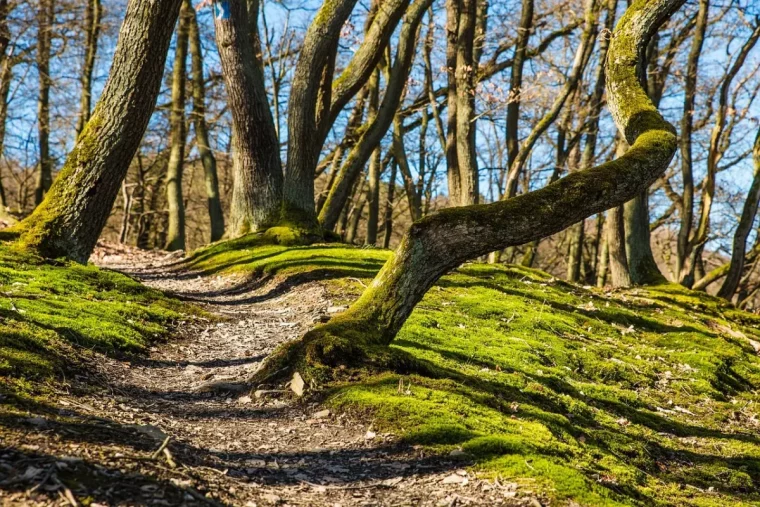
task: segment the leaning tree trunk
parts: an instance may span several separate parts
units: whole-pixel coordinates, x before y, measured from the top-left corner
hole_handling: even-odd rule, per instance
[[[109,78],[90,119],[41,205],[26,219],[12,229],[20,233],[19,244],[39,251],[42,255],[50,258],[65,257],[82,263],[86,263],[107,220],[123,180],[153,112],[160,88],[166,56],[182,0],[164,0],[157,2],[130,0],[127,6],[125,20],[121,28]]]
[[[726,278],[718,293],[719,297],[731,300],[736,292],[743,274],[747,239],[752,229],[760,201],[760,131],[758,131],[753,148],[754,170],[754,175],[733,240],[732,255]]]
[[[254,39],[251,35],[251,25],[257,17],[257,12],[248,12],[245,2],[216,1],[214,5],[217,44],[228,96],[228,102],[233,122],[233,160],[234,182],[228,234],[234,237],[273,226],[279,221],[282,202],[283,180],[278,139],[265,88],[263,70],[254,49]]]
[[[188,48],[188,7],[186,3],[182,9],[178,25],[173,69],[170,120],[170,136],[171,142],[169,161],[166,178],[166,195],[168,207],[168,228],[165,249],[169,251],[182,250],[186,249],[185,240],[185,213],[182,186],[182,180],[184,165],[186,137],[185,109],[186,95],[186,64]]]
[[[213,242],[221,239],[224,234],[224,217],[220,197],[216,159],[210,145],[205,114],[205,86],[203,70],[203,55],[197,18],[190,0],[185,0],[185,5],[189,7],[189,49],[191,57],[193,105],[191,113],[195,132],[196,144],[204,170],[205,184],[210,223],[210,240]]]
[[[359,299],[345,312],[306,334],[302,339],[281,347],[255,376],[257,380],[288,369],[300,368],[301,373],[313,378],[329,374],[333,365],[360,359],[369,351],[386,348],[424,295],[440,277],[463,262],[496,250],[519,245],[556,233],[587,217],[626,202],[657,180],[667,168],[678,148],[675,128],[663,119],[641,86],[645,50],[650,36],[685,0],[639,0],[632,4],[618,24],[610,46],[607,62],[607,81],[608,104],[616,124],[632,146],[622,157],[593,168],[575,172],[537,191],[490,204],[446,209],[414,222],[398,248]]]

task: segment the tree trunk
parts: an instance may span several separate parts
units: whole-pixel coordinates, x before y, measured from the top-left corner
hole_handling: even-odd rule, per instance
[[[686,275],[685,268],[685,263],[690,252],[690,240],[693,218],[694,194],[692,144],[693,120],[695,109],[696,87],[697,83],[699,59],[701,55],[708,22],[709,0],[700,0],[698,14],[687,65],[684,87],[684,101],[683,114],[681,122],[680,143],[682,181],[683,188],[681,202],[681,215],[677,241],[676,264],[675,272],[678,282],[683,281]]]
[[[611,283],[613,287],[629,287],[632,283],[627,258],[625,239],[624,222],[624,213],[623,206],[619,206],[608,210],[606,233],[609,256],[609,270]]]
[[[374,151],[371,157],[369,166],[367,200],[368,207],[367,228],[365,244],[375,246],[377,242],[379,215],[380,178],[383,168],[382,168],[380,148],[378,146]]]
[[[20,245],[36,249],[47,258],[67,257],[81,263],[86,263],[109,216],[120,187],[152,114],[160,88],[167,52],[182,0],[164,0],[157,2],[130,0],[127,6],[125,20],[121,29],[108,81],[89,121],[80,135],[61,172],[40,206],[25,220],[13,229],[21,234]]]
[[[648,201],[648,190],[644,190],[624,205],[625,238],[626,254],[631,282],[638,285],[663,283],[667,280],[661,273],[655,261],[651,248]]]
[[[52,183],[52,159],[50,155],[49,141],[50,127],[50,107],[49,103],[51,82],[50,73],[51,42],[54,20],[54,0],[40,0],[40,7],[38,13],[37,56],[37,69],[39,77],[38,110],[38,139],[39,161],[35,192],[35,204],[39,206]]]
[[[86,0],[87,4],[85,8],[85,52],[82,73],[80,77],[81,92],[80,107],[80,113],[76,128],[76,132],[77,136],[81,133],[91,114],[92,88],[92,80],[99,40],[103,10],[101,0]]]
[[[476,26],[477,20],[477,0],[460,0],[459,19],[456,54],[456,66],[453,71],[455,75],[456,84],[456,146],[460,185],[460,194],[458,200],[458,205],[469,205],[479,203],[479,181],[476,151],[475,94],[476,73],[477,65],[474,59]]]
[[[334,59],[334,52],[342,28],[357,0],[336,0],[323,3],[306,33],[292,81],[289,103],[287,164],[285,173],[283,219],[310,228],[317,228],[314,198],[314,171],[317,165],[321,145],[314,141],[321,138],[317,106],[321,91],[325,95],[328,90],[320,90],[320,80],[315,76],[321,76],[329,60]],[[336,217],[340,212],[341,206],[337,208]],[[329,114],[329,110],[322,113]]]
[[[640,82],[644,51],[651,36],[684,0],[643,0],[633,4],[620,21],[611,42],[607,64],[608,105],[618,128],[632,146],[622,157],[593,168],[575,172],[539,190],[491,204],[441,210],[412,224],[401,244],[359,299],[348,310],[306,334],[301,340],[287,344],[274,353],[254,378],[261,379],[286,369],[298,368],[302,374],[315,380],[331,374],[335,365],[365,358],[374,348],[385,348],[393,339],[416,305],[439,278],[463,262],[506,247],[519,245],[556,233],[593,214],[621,205],[648,187],[665,172],[677,149],[677,138],[675,128],[664,120],[647,96]]]
[[[178,24],[173,69],[170,120],[170,153],[166,179],[166,196],[168,207],[168,228],[165,249],[169,251],[182,250],[186,249],[185,230],[185,214],[182,184],[185,154],[186,134],[185,112],[186,92],[186,64],[188,48],[188,8],[187,3],[183,3]]]
[[[203,55],[197,18],[190,0],[185,0],[186,8],[189,7],[188,15],[189,23],[189,49],[191,58],[193,102],[192,117],[195,133],[197,149],[204,169],[205,185],[210,223],[210,242],[220,240],[224,234],[224,217],[220,198],[216,159],[210,145],[205,114],[205,85],[203,71]]]
[[[394,158],[391,163],[391,168],[387,196],[384,213],[383,230],[384,228],[383,248],[389,248],[390,242],[392,236],[393,222],[393,206],[395,194],[395,190],[397,170],[397,164]]]
[[[266,229],[276,224],[280,218],[283,190],[283,176],[280,158],[279,144],[265,88],[263,70],[255,48],[259,45],[255,24],[258,14],[256,9],[249,13],[245,3],[237,1],[219,0],[214,2],[216,37],[233,123],[233,187],[228,235],[236,237],[252,232]]]
[[[534,0],[522,0],[521,16],[517,34],[517,38],[510,76],[510,87],[507,106],[506,125],[507,168],[511,166],[517,157],[519,150],[519,125],[522,79],[527,47],[533,28]]]
[[[8,100],[13,77],[14,57],[9,52],[11,34],[8,25],[8,18],[14,5],[8,5],[8,0],[0,0],[0,154],[4,153],[4,145],[6,130],[6,124],[8,113]],[[15,222],[8,211],[8,204],[4,187],[0,177],[0,219],[6,222]]]
[[[742,277],[744,270],[746,243],[754,223],[760,201],[760,131],[758,131],[753,148],[754,170],[754,177],[747,196],[737,228],[734,234],[731,259],[725,280],[717,295],[730,301],[736,292]]]

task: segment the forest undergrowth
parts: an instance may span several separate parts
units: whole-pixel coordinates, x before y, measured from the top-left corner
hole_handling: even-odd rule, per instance
[[[473,477],[514,485],[511,495],[518,503],[524,490],[547,505],[756,505],[760,500],[760,445],[758,413],[760,374],[760,316],[736,310],[725,301],[672,284],[623,290],[605,290],[566,283],[540,271],[518,267],[468,263],[442,279],[422,300],[391,346],[414,359],[420,371],[356,371],[338,381],[307,390],[306,399],[330,411],[366,423],[372,433],[391,434],[398,444],[456,462]],[[65,377],[92,350],[109,354],[119,351],[139,354],[158,339],[171,341],[171,329],[204,315],[202,311],[114,271],[65,263],[50,263],[3,248],[0,252],[0,323],[1,363],[6,409],[44,391],[46,384]],[[314,282],[323,287],[332,305],[325,320],[357,297],[389,254],[385,250],[329,244],[300,247],[267,244],[261,237],[251,236],[199,250],[177,265],[203,279],[268,280],[277,296]],[[443,479],[451,487],[466,485],[468,474],[450,474]]]

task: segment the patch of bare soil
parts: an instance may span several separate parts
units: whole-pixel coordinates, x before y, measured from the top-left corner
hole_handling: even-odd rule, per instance
[[[1,422],[7,429],[0,453],[0,493],[3,505],[231,505],[249,506],[280,505],[346,506],[437,505],[543,505],[536,496],[509,483],[480,479],[464,469],[468,462],[448,456],[437,456],[399,443],[390,435],[376,433],[370,422],[331,412],[313,401],[295,398],[284,386],[258,386],[254,392],[243,382],[278,344],[296,338],[329,313],[331,305],[324,287],[318,280],[299,284],[285,280],[253,281],[240,278],[202,276],[182,269],[177,256],[101,245],[93,260],[101,266],[122,271],[147,284],[192,301],[219,318],[197,319],[179,325],[176,338],[153,347],[148,355],[111,359],[96,355],[84,373],[61,384],[49,405],[28,407],[28,413],[9,416]]]

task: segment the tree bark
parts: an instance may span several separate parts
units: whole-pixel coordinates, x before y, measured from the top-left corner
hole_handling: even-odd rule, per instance
[[[210,241],[214,242],[222,238],[224,234],[224,217],[220,197],[216,159],[210,145],[205,114],[206,110],[205,105],[206,96],[203,69],[203,55],[197,18],[190,0],[185,0],[185,5],[190,7],[188,14],[189,18],[189,49],[191,58],[192,80],[193,106],[191,114],[195,132],[196,144],[204,170],[204,176],[210,223]]]
[[[76,128],[76,132],[77,136],[81,133],[91,114],[92,90],[92,80],[99,40],[103,10],[101,0],[87,0],[87,4],[85,8],[85,52],[82,73],[80,77],[81,94],[80,105],[80,113]]]
[[[754,168],[754,176],[743,207],[742,214],[733,237],[732,256],[723,284],[718,292],[718,296],[730,301],[736,292],[744,271],[745,254],[747,240],[754,223],[760,201],[760,131],[758,131],[754,144],[753,154]]]
[[[644,190],[633,199],[625,204],[624,209],[625,235],[625,246],[631,282],[638,285],[655,284],[666,282],[655,261],[651,248],[648,201],[648,190]]]
[[[152,114],[160,88],[167,52],[182,0],[164,0],[157,2],[129,0],[114,56],[111,73],[90,120],[80,135],[61,172],[40,206],[25,220],[12,229],[20,233],[20,245],[36,249],[42,255],[49,258],[66,257],[81,263],[86,263],[107,220],[123,180]]]
[[[285,172],[283,220],[299,224],[307,228],[317,228],[314,198],[314,171],[317,166],[321,144],[313,142],[321,138],[317,104],[320,96],[320,80],[315,76],[321,76],[325,67],[334,57],[334,53],[341,29],[356,4],[356,0],[335,0],[323,3],[306,33],[292,81],[289,103],[287,164]],[[329,99],[321,102],[329,104]],[[321,113],[329,115],[329,110]]]
[[[13,8],[14,4],[9,5],[8,0],[0,0],[0,154],[4,153],[4,146],[6,130],[6,124],[8,113],[8,102],[13,76],[14,56],[9,52],[11,34],[8,24],[8,19]],[[4,187],[0,177],[0,219],[9,222],[15,222],[8,211],[8,204]]]
[[[383,243],[383,248],[389,248],[391,238],[393,229],[393,209],[395,192],[397,169],[397,164],[395,158],[391,162],[390,174],[386,201],[384,213],[383,230],[384,230]]]
[[[528,43],[533,29],[534,0],[522,0],[521,14],[511,71],[510,78],[510,85],[506,117],[506,133],[507,167],[511,167],[517,157],[520,148],[519,139],[519,123],[521,94],[523,71]],[[604,63],[599,63],[602,68]]]
[[[661,23],[683,4],[683,0],[641,0],[632,4],[617,26],[610,48],[607,63],[608,104],[617,127],[632,146],[622,157],[593,168],[573,173],[539,190],[491,204],[446,209],[427,216],[412,225],[398,248],[359,299],[345,312],[306,334],[302,339],[278,349],[255,377],[261,379],[285,367],[290,369],[304,367],[301,373],[313,378],[328,375],[335,364],[361,359],[375,347],[385,347],[391,342],[418,302],[440,277],[463,262],[496,250],[519,245],[558,232],[590,215],[621,205],[658,179],[667,168],[678,147],[675,128],[665,121],[649,99],[639,80],[644,62],[643,56],[648,40]]]
[[[690,240],[693,218],[694,194],[692,144],[693,120],[695,109],[696,90],[699,60],[701,55],[708,21],[709,7],[709,0],[700,0],[695,30],[688,59],[684,87],[684,103],[680,137],[681,167],[683,189],[681,199],[681,214],[677,242],[676,268],[675,272],[679,282],[683,280],[687,273],[683,270],[690,251]]]
[[[188,7],[186,1],[182,7],[178,24],[173,69],[170,120],[170,152],[166,178],[166,196],[168,207],[168,225],[165,249],[169,251],[185,250],[185,214],[182,184],[185,154],[186,134],[185,109],[186,97],[186,65],[188,49]]]
[[[276,224],[280,219],[283,191],[283,177],[278,140],[265,87],[263,70],[257,53],[258,37],[255,24],[258,14],[254,2],[250,13],[245,2],[218,0],[214,2],[216,39],[226,86],[233,127],[233,187],[228,235],[234,237],[266,229]]]
[[[38,13],[37,56],[37,70],[39,77],[38,108],[38,142],[39,160],[35,191],[35,204],[39,206],[52,183],[52,167],[53,163],[50,153],[49,141],[50,127],[50,90],[51,84],[50,71],[51,43],[53,27],[55,17],[54,10],[55,5],[54,0],[41,0]]]

